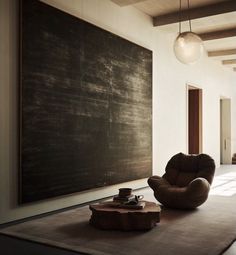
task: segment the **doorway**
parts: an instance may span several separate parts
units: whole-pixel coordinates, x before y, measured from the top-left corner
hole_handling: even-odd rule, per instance
[[[220,101],[220,163],[223,164],[230,164],[232,163],[231,152],[231,100],[227,98],[221,98]]]
[[[192,86],[188,86],[188,138],[188,153],[191,154],[198,154],[202,152],[202,89],[197,88]]]

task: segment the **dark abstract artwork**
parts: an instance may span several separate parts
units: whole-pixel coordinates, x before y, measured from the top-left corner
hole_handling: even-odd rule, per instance
[[[127,40],[36,0],[21,0],[20,37],[20,143],[20,203],[25,203],[86,190],[148,177],[152,172],[152,52]]]

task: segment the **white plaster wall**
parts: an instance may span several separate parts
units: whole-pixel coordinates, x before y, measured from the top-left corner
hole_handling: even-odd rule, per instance
[[[218,167],[220,163],[220,97],[223,96],[232,99],[232,109],[235,109],[235,95],[236,77],[235,73],[210,59],[204,54],[200,61],[193,65],[184,65],[178,62],[174,56],[172,48],[173,42],[176,35],[172,34],[162,34],[157,35],[158,46],[157,49],[157,82],[153,88],[157,90],[154,99],[154,133],[157,128],[158,132],[154,136],[154,149],[153,154],[154,160],[154,168],[157,167],[158,173],[162,172],[167,160],[178,151],[187,152],[187,107],[186,84],[201,88],[203,92],[203,152],[212,156],[215,160]],[[235,124],[235,115],[232,111],[232,137]]]
[[[171,156],[181,151],[187,153],[187,108],[186,85],[190,84],[203,89],[203,152],[210,154],[219,166],[220,152],[220,121],[219,104],[220,96],[224,96],[232,99],[232,132],[235,126],[235,99],[232,95],[236,95],[236,74],[204,56],[196,65],[188,66],[178,63],[173,54],[172,46],[175,34],[161,32],[156,28],[152,28],[152,19],[131,6],[121,8],[108,0],[43,0],[44,2],[77,16],[149,49],[153,50],[153,174],[163,174],[165,165]],[[0,0],[0,92],[0,214],[0,224],[6,222],[46,212],[115,194],[119,185],[98,189],[21,206],[17,206],[17,173],[18,169],[17,158],[17,113],[18,109],[17,98],[18,81],[17,76],[17,47],[16,28],[17,24],[16,9],[16,0]],[[122,185],[137,187],[144,185],[145,180]],[[232,151],[236,151],[236,146],[234,142]]]

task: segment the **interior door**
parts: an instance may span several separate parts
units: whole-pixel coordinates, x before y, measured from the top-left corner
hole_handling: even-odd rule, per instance
[[[191,86],[188,86],[188,153],[191,154],[198,154],[202,152],[202,90]]]
[[[231,100],[229,99],[224,98],[220,99],[220,142],[221,154],[220,152],[221,158],[221,164],[230,164],[232,163],[231,152]]]

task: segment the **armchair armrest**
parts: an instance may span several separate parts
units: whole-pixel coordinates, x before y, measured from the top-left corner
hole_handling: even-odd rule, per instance
[[[159,176],[152,176],[148,179],[148,183],[151,188],[155,191],[157,189],[161,186],[168,186],[170,185],[168,181],[163,178]]]
[[[191,201],[190,205],[188,206],[192,207],[196,207],[200,205],[206,201],[207,200],[210,189],[210,185],[208,181],[205,178],[199,177],[190,182],[188,186],[187,185],[186,196],[191,199],[188,200]]]
[[[203,194],[208,194],[208,193],[210,189],[210,185],[208,181],[205,178],[200,177],[196,178],[188,184],[187,191],[191,193],[192,194],[200,195]]]

